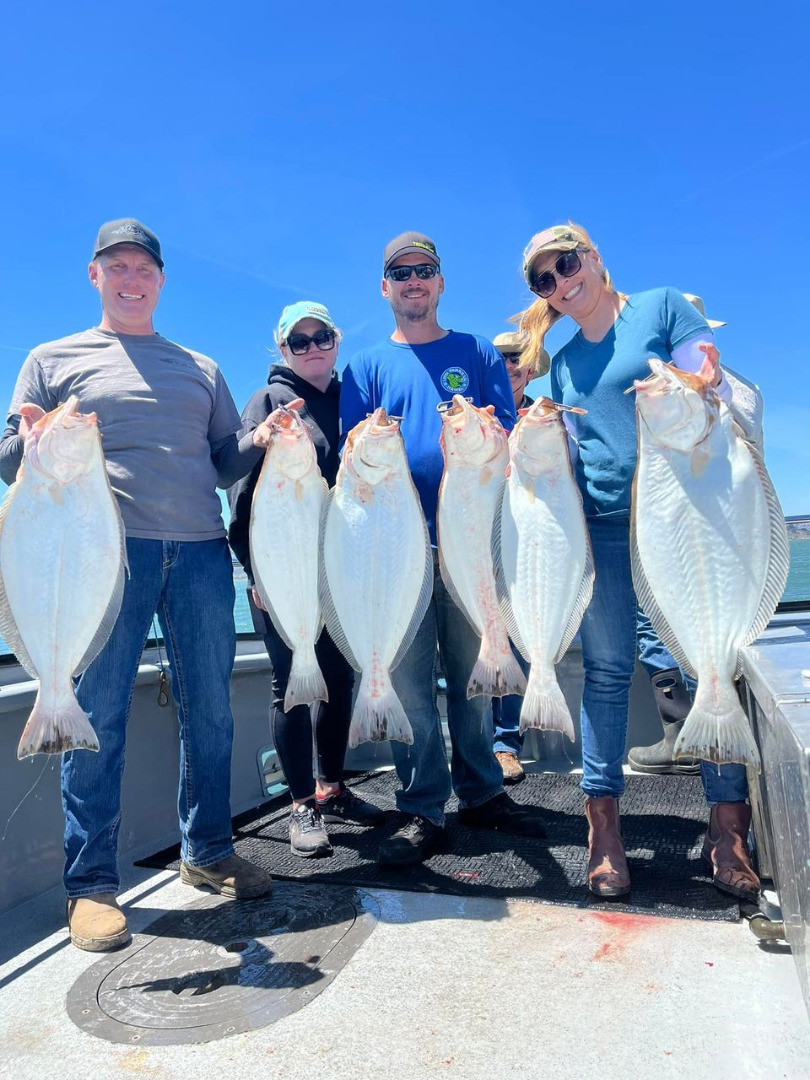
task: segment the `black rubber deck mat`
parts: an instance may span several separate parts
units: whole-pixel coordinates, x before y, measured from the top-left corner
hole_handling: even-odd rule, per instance
[[[587,830],[578,775],[539,773],[508,789],[515,801],[544,809],[549,837],[543,841],[463,827],[457,823],[454,798],[448,805],[448,821],[442,849],[417,867],[379,867],[376,857],[380,841],[392,834],[403,820],[393,809],[384,825],[372,829],[330,824],[328,828],[335,854],[323,859],[303,859],[290,854],[287,826],[290,800],[286,796],[235,819],[235,849],[240,855],[268,869],[274,877],[361,887],[378,887],[505,899],[526,898],[548,903],[624,910],[693,919],[736,921],[740,916],[738,902],[715,889],[699,857],[708,815],[699,776],[629,776],[621,804],[622,824],[633,889],[628,901],[598,901],[588,895],[585,884]],[[383,808],[393,808],[398,781],[395,771],[361,774],[350,785],[365,798]],[[177,869],[179,848],[174,846],[136,864],[159,869]]]

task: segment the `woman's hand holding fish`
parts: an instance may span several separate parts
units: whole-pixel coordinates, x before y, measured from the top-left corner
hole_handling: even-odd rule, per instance
[[[304,403],[303,398],[297,398],[287,404],[281,405],[271,412],[266,419],[255,428],[253,434],[253,445],[266,450],[272,440],[272,430],[275,425],[289,426],[284,423],[285,413],[292,409],[298,410]]]
[[[20,417],[19,434],[25,438],[30,432],[35,423],[45,415],[45,411],[38,405],[28,403],[20,406]]]
[[[719,365],[720,354],[715,345],[711,343],[699,345],[700,351],[704,353],[714,373],[714,377],[711,385],[716,386],[719,384],[722,378],[722,372]],[[704,360],[704,370],[707,364]]]

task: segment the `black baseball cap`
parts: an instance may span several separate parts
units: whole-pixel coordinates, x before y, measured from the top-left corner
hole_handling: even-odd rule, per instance
[[[427,236],[418,232],[410,231],[401,234],[387,244],[384,251],[384,258],[383,277],[393,263],[400,256],[413,253],[423,255],[436,266],[440,266],[440,260],[436,250],[435,242]]]
[[[150,254],[161,269],[164,267],[159,240],[155,234],[141,223],[131,218],[124,218],[105,223],[100,227],[96,240],[93,258],[116,245],[124,243],[134,244],[143,248]]]

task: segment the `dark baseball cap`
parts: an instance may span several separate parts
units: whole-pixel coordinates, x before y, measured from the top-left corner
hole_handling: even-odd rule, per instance
[[[399,256],[413,253],[423,255],[436,266],[440,266],[440,260],[436,250],[435,242],[427,236],[418,232],[409,231],[401,234],[387,244],[384,251],[384,259],[383,276]]]
[[[126,243],[132,244],[142,247],[152,256],[159,267],[163,269],[164,265],[161,254],[160,244],[156,235],[141,223],[131,217],[107,222],[100,227],[96,240],[94,251],[94,258],[109,249],[119,244]]]

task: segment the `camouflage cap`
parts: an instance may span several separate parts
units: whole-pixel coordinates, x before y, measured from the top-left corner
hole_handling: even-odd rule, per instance
[[[526,281],[530,283],[530,273],[533,262],[542,253],[571,251],[583,243],[583,239],[570,226],[561,225],[548,228],[534,235],[524,251],[523,260],[523,270]]]

